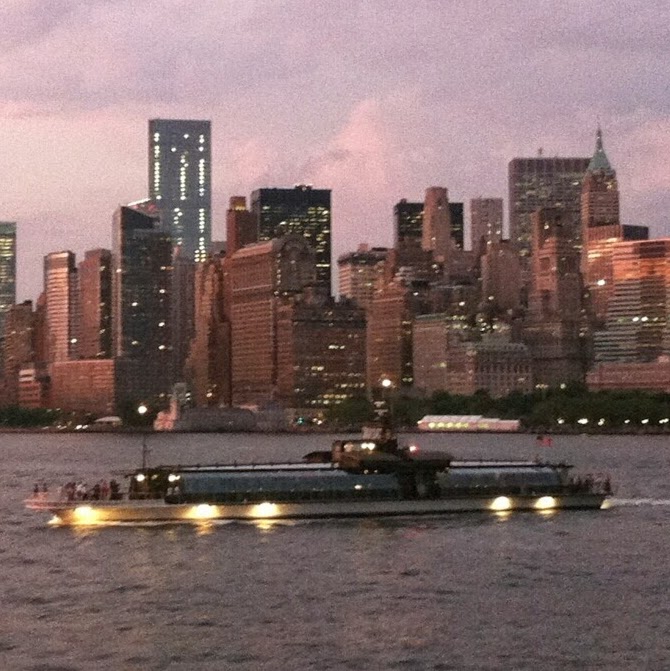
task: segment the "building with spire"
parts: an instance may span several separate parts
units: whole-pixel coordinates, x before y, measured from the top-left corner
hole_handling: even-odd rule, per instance
[[[620,217],[620,204],[618,184],[616,173],[604,151],[602,131],[598,124],[596,135],[596,143],[594,153],[587,168],[582,187],[581,200],[581,222],[583,246],[582,250],[581,269],[584,281],[589,297],[589,308],[595,328],[602,327],[607,317],[608,303],[614,290],[613,263],[613,253],[614,245],[625,240],[644,240],[648,238],[648,228],[640,226],[623,226]]]

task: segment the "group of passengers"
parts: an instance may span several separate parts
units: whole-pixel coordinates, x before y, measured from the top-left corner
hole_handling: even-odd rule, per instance
[[[90,487],[84,481],[72,481],[65,484],[61,489],[61,496],[58,498],[63,498],[69,501],[88,501],[111,500],[119,500],[121,497],[119,483],[113,479],[109,481],[102,479]]]

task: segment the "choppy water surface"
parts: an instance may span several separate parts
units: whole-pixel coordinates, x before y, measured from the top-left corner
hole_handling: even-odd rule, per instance
[[[528,457],[537,455],[567,460],[590,472],[610,472],[617,489],[617,505],[610,511],[512,515],[506,518],[481,513],[432,519],[326,521],[258,525],[242,523],[195,526],[121,526],[92,529],[48,527],[46,517],[24,510],[21,503],[37,478],[59,483],[82,475],[92,482],[114,470],[138,465],[142,439],[129,435],[72,435],[2,434],[0,452],[1,564],[0,670],[66,671],[99,669],[198,670],[371,669],[424,670],[633,670],[670,668],[670,605],[669,594],[670,439],[661,437],[557,437],[552,448],[536,448],[533,436],[418,436],[420,446],[445,445],[458,456]],[[176,435],[148,437],[152,463],[292,459],[330,443],[331,436]]]

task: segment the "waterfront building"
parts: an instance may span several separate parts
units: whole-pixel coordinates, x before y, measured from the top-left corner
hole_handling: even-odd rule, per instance
[[[277,326],[276,317],[278,305],[303,291],[306,287],[315,285],[317,271],[315,254],[305,237],[295,234],[245,246],[228,257],[225,264],[225,287],[231,327],[231,372],[232,400],[234,405],[259,404],[277,399]]]
[[[226,317],[225,306],[226,296],[224,290],[224,253],[211,256],[197,268],[195,279],[195,305],[194,334],[192,338],[186,368],[186,378],[190,385],[193,401],[196,407],[229,405],[231,401],[230,323]]]
[[[574,246],[573,213],[557,208],[542,208],[532,215],[533,231],[531,288],[528,311],[524,325],[524,339],[530,348],[533,360],[534,383],[554,387],[574,381],[583,381],[589,346],[583,306],[583,288],[580,270],[580,250]]]
[[[78,326],[79,322],[78,301],[78,280],[75,255],[72,251],[51,252],[44,259],[44,280],[46,331],[47,336],[46,349],[46,358],[49,363],[71,360],[77,358],[78,346]]]
[[[171,237],[174,245],[182,246],[185,257],[201,262],[206,258],[211,240],[211,121],[205,120],[151,119],[149,123],[148,151],[149,181],[149,195],[158,207],[162,225]]]
[[[663,356],[670,355],[670,339],[668,335],[670,304],[670,238],[641,241],[623,241],[612,245],[612,281],[613,287],[609,300],[604,329],[596,331],[594,339],[595,363],[652,362]]]
[[[348,253],[338,258],[339,295],[351,299],[365,309],[369,308],[375,292],[380,287],[384,280],[386,272],[386,265],[389,258],[389,252],[388,248],[376,247],[371,248],[365,244],[361,244],[356,252]]]
[[[93,359],[98,358],[107,359],[112,357],[112,264],[111,251],[106,249],[94,249],[86,252],[84,260],[80,262],[78,267],[79,287],[79,305],[80,309],[78,355],[81,359]]]
[[[254,214],[258,223],[258,241],[265,241],[291,234],[296,234],[305,238],[315,252],[316,258],[317,282],[331,294],[331,256],[332,240],[331,217],[331,191],[327,189],[316,189],[308,185],[299,185],[292,188],[260,188],[251,194],[251,210]]]
[[[22,408],[34,409],[52,407],[49,394],[50,390],[50,379],[43,368],[28,363],[20,367],[18,378],[18,405]]]
[[[234,196],[230,198],[228,211],[226,217],[226,234],[227,252],[231,254],[246,245],[258,241],[258,221],[256,216],[247,209],[245,196]]]
[[[596,364],[587,374],[587,386],[590,391],[613,390],[629,391],[640,390],[655,392],[670,393],[670,359],[665,355],[656,360],[648,362],[605,362]]]
[[[480,198],[470,200],[470,224],[471,245],[472,249],[476,251],[480,250],[482,241],[484,241],[484,245],[493,244],[501,242],[503,238],[503,198]]]
[[[16,236],[17,230],[15,222],[8,222],[4,221],[0,223],[0,339],[4,332],[4,324],[5,316],[10,309],[16,302]]]
[[[286,407],[311,410],[326,409],[347,399],[365,394],[366,319],[364,309],[352,301],[344,300],[337,302],[331,297],[308,292],[277,306],[277,384],[278,400]]]
[[[564,213],[564,221],[570,228],[568,236],[574,247],[580,247],[581,192],[585,174],[591,158],[574,157],[576,158],[545,157],[541,156],[533,158],[515,158],[508,164],[509,216],[510,238],[517,246],[523,258],[531,254],[533,229],[531,217],[539,208],[560,208]]]
[[[134,402],[168,394],[172,383],[171,291],[172,285],[172,242],[168,233],[162,230],[158,217],[143,212],[130,206],[120,206],[113,217],[112,282],[112,296],[113,354],[116,359],[126,361],[127,376],[123,381],[125,386],[120,390],[120,398]]]

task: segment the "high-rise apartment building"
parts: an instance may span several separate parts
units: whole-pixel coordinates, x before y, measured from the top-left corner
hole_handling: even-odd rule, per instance
[[[100,358],[107,359],[112,357],[112,261],[110,249],[94,249],[86,252],[84,260],[78,265],[79,285],[79,299],[80,313],[78,353],[81,359],[91,359]]]
[[[16,302],[16,222],[0,222],[0,339],[4,331],[4,322],[5,316],[10,309]]]
[[[471,224],[470,228],[471,242],[472,249],[476,251],[480,250],[482,241],[486,244],[492,244],[500,242],[503,238],[503,198],[478,198],[470,200],[470,218]]]
[[[7,405],[18,405],[19,397],[19,377],[22,367],[35,364],[35,315],[31,301],[26,301],[17,305],[13,305],[6,314],[3,347],[3,365],[2,370],[4,381],[4,395],[3,402]]]
[[[510,239],[517,245],[522,256],[527,256],[531,253],[532,241],[531,215],[540,208],[561,208],[564,213],[564,220],[571,228],[570,237],[577,248],[580,244],[580,224],[582,183],[591,158],[551,158],[539,156],[534,158],[515,158],[508,164],[509,214]]]
[[[48,363],[72,360],[77,358],[78,348],[78,326],[79,322],[78,301],[78,279],[74,253],[70,251],[62,251],[48,254],[44,259],[44,288],[46,300],[45,309],[47,342],[46,346]]]
[[[172,383],[171,323],[172,243],[169,234],[162,229],[158,218],[124,205],[114,213],[113,228],[112,320],[113,328],[113,357],[127,362],[127,375],[121,375],[120,395],[128,400],[136,401],[167,394]]]
[[[206,120],[153,119],[149,121],[148,155],[149,177],[149,195],[159,208],[161,224],[171,237],[173,244],[182,246],[186,257],[200,262],[206,258],[211,240],[211,122]]]
[[[299,185],[293,188],[260,188],[251,194],[251,210],[257,218],[258,224],[259,241],[269,240],[291,234],[296,234],[304,237],[316,253],[316,282],[331,293],[331,191],[327,189],[316,189],[307,185]]]

